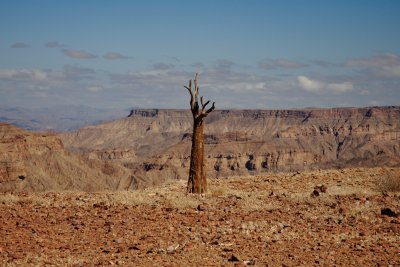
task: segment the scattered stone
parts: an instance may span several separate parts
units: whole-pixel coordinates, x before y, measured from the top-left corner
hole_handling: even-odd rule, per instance
[[[218,245],[219,243],[217,239],[214,239],[213,242],[212,240],[210,244],[213,245]]]
[[[381,215],[383,215],[391,217],[398,217],[398,214],[389,208],[385,208],[381,209]]]
[[[312,194],[311,192],[311,197],[317,197],[321,194],[316,190],[313,190]]]
[[[239,260],[236,256],[232,254],[230,258],[227,260],[230,262],[238,262]]]
[[[199,211],[205,211],[207,209],[207,205],[205,204],[199,204],[196,209]]]
[[[326,193],[327,189],[328,188],[324,185],[317,185],[316,187],[315,185],[313,192],[311,194],[312,197],[316,197],[320,196],[321,193]]]
[[[250,266],[251,265],[255,265],[255,260],[253,259],[248,259],[250,260],[246,260],[242,263],[244,263],[244,265]]]
[[[395,240],[400,234],[400,211],[397,204],[400,198],[396,193],[390,193],[390,197],[384,197],[377,191],[370,191],[374,183],[367,174],[357,185],[359,174],[353,175],[354,170],[348,170],[349,175],[343,178],[344,189],[333,187],[326,199],[324,193],[317,190],[319,198],[312,199],[308,196],[316,185],[324,183],[334,186],[333,180],[326,180],[340,174],[335,170],[331,174],[324,170],[317,182],[308,172],[301,175],[306,180],[294,182],[285,174],[269,174],[270,178],[276,177],[276,184],[260,183],[263,178],[243,179],[210,180],[210,185],[226,188],[227,192],[222,198],[185,197],[183,205],[161,200],[157,196],[149,203],[148,193],[158,191],[169,198],[178,200],[184,193],[185,183],[180,181],[164,187],[136,192],[106,193],[52,193],[56,195],[13,193],[0,194],[0,266],[14,266],[27,265],[31,266],[54,265],[66,266],[71,263],[70,255],[80,255],[76,265],[106,266],[111,264],[125,266],[133,263],[138,266],[208,266],[217,264],[231,266],[310,266],[314,265],[341,266],[352,265],[356,266],[371,265],[398,266],[398,246]],[[40,257],[26,257],[26,255],[40,255]],[[273,191],[275,197],[267,197]],[[141,203],[142,193],[145,201]],[[81,199],[88,199],[85,204]],[[235,195],[242,197],[239,201]],[[102,208],[107,205],[108,211]]]
[[[301,171],[298,171],[294,172],[292,176],[294,177],[294,176],[302,174],[299,172]]]
[[[173,253],[178,249],[180,245],[178,244],[174,246],[174,245],[169,246],[167,249],[167,253]]]
[[[139,250],[141,249],[137,246],[132,246],[128,247],[128,250]]]
[[[323,185],[318,185],[314,187],[314,190],[317,190],[321,193],[326,193],[327,188],[326,186],[322,184]]]

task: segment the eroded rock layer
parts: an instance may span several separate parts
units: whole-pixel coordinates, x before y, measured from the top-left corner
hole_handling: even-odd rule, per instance
[[[209,115],[206,121],[205,137],[207,158],[206,164],[208,177],[225,177],[274,171],[353,166],[400,166],[400,107],[390,107],[316,109],[292,110],[218,110]],[[191,140],[192,120],[190,110],[175,110],[139,109],[131,111],[130,115],[126,118],[80,129],[80,130],[62,135],[65,146],[70,150],[99,155],[99,158],[122,162],[127,167],[135,171],[135,175],[144,181],[151,176],[152,181],[158,177],[177,178],[186,178],[188,170]],[[122,152],[119,157],[107,156],[110,150],[130,151],[126,155]]]
[[[88,191],[113,190],[125,188],[129,188],[133,182],[130,169],[122,168],[107,161],[102,161],[98,159],[91,159],[65,150],[61,140],[55,133],[35,133],[20,129],[14,126],[4,123],[0,123],[0,191],[30,191],[59,190],[81,190]],[[126,153],[111,153],[107,158],[117,157]]]

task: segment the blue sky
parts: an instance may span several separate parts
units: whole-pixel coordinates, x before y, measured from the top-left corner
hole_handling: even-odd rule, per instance
[[[143,107],[152,108],[188,108],[188,94],[183,87],[196,71],[200,73],[201,94],[215,101],[217,108],[288,108],[393,105],[400,105],[400,1],[393,0],[369,1],[323,1],[284,1],[222,1],[100,1],[33,1],[5,0],[0,2],[0,106],[47,107],[62,105],[86,105],[94,107],[117,108]]]

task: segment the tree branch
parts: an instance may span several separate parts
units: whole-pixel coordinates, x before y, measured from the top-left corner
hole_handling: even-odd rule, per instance
[[[207,105],[210,103],[210,100],[206,101],[204,104],[202,95],[200,98],[201,110],[200,112],[200,106],[198,102],[199,92],[198,77],[198,73],[196,73],[195,78],[193,81],[194,87],[192,90],[192,80],[189,80],[188,86],[184,86],[189,92],[191,97],[190,102],[191,110],[195,118],[201,118],[201,119],[205,117],[211,112],[215,109],[215,102],[213,102],[212,106],[208,109],[206,110]]]
[[[206,111],[206,115],[207,115],[215,109],[215,102],[213,102],[212,106]]]
[[[193,110],[195,105],[194,102],[194,98],[192,88],[191,90],[192,85],[192,81],[190,79],[189,81],[189,86],[184,86],[189,92],[191,97],[190,102],[191,109]]]
[[[210,100],[208,100],[208,102],[207,100],[205,104],[202,103],[202,111],[203,113],[206,107],[210,102]]]

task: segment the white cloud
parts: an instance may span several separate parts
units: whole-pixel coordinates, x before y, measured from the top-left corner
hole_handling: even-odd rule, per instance
[[[119,53],[113,52],[107,52],[107,53],[103,55],[103,58],[110,60],[115,60],[128,59],[132,59],[132,57],[126,56]]]
[[[43,81],[48,79],[48,76],[46,72],[39,70],[29,70],[23,69],[19,70],[13,69],[0,69],[0,80],[26,80]]]
[[[190,66],[194,68],[201,69],[205,67],[205,65],[201,62],[195,62],[190,65]]]
[[[19,103],[19,105],[60,104],[65,102],[86,105],[130,107],[132,105],[151,108],[187,108],[188,97],[187,92],[183,87],[189,80],[194,78],[195,70],[186,71],[179,66],[171,69],[169,64],[163,63],[167,66],[158,66],[159,69],[152,68],[139,70],[134,70],[123,73],[111,73],[104,71],[99,71],[77,65],[65,65],[63,69],[56,70],[38,69],[0,69],[0,105]],[[318,74],[296,76],[284,75],[271,77],[264,72],[258,73],[252,70],[216,68],[214,63],[212,68],[203,67],[200,71],[200,94],[211,101],[216,101],[217,108],[287,108],[312,106],[331,107],[343,105],[354,106],[365,106],[370,105],[371,101],[378,101],[383,105],[391,105],[398,103],[399,98],[397,81],[381,80],[371,77],[378,81],[372,82],[362,77],[336,76],[318,76]],[[35,98],[38,102],[32,103],[31,97],[40,95],[43,91],[48,97],[46,101],[41,102]]]
[[[235,65],[235,63],[229,60],[225,59],[220,59],[218,60],[217,60],[216,64],[217,68],[228,69]]]
[[[377,55],[365,58],[355,59],[348,60],[346,63],[347,66],[354,67],[373,67],[392,66],[396,66],[400,64],[400,56],[395,54],[385,54],[381,55]]]
[[[315,80],[309,79],[308,77],[304,76],[298,76],[297,79],[300,86],[302,88],[307,91],[313,92],[317,92],[321,90],[324,86],[324,84]]]
[[[100,86],[89,86],[87,89],[88,91],[93,92],[99,92],[103,90],[104,89]]]
[[[153,69],[158,70],[168,70],[174,68],[174,65],[172,64],[168,64],[160,62],[161,63],[157,63],[153,65]]]
[[[330,83],[319,81],[312,79],[309,78],[305,76],[298,76],[297,79],[298,85],[303,89],[310,92],[318,92],[329,91],[337,93],[341,93],[353,90],[353,84],[349,82],[335,83]]]
[[[328,61],[316,59],[314,60],[310,60],[310,64],[311,63],[317,66],[322,67],[330,67],[338,65],[336,64]]]
[[[30,45],[25,43],[19,42],[13,44],[9,47],[14,48],[29,48],[30,46]]]
[[[270,69],[295,69],[307,67],[308,65],[298,62],[286,59],[264,59],[259,62],[259,67],[263,69],[269,70]]]
[[[392,54],[385,54],[381,55],[377,55],[365,58],[355,59],[348,60],[345,64],[346,66],[356,68],[360,68],[367,72],[367,74],[379,77],[388,78],[400,78],[400,55]]]
[[[377,74],[380,76],[387,77],[391,77],[400,78],[400,64],[396,66],[384,66],[379,70],[376,71],[376,75]]]
[[[62,72],[62,76],[63,74],[64,78],[71,80],[85,79],[94,77],[96,73],[96,71],[90,68],[86,68],[73,65],[64,65],[63,71]]]
[[[247,83],[234,83],[218,86],[222,89],[226,89],[234,91],[256,91],[264,89],[266,84],[262,82],[258,82],[252,83],[253,82],[249,82]]]
[[[353,84],[349,82],[344,82],[342,83],[327,83],[326,86],[327,89],[335,92],[342,93],[340,92],[345,92],[353,90]]]
[[[380,102],[375,100],[373,100],[369,102],[370,106],[379,106],[380,104]]]
[[[64,46],[64,45],[58,42],[54,41],[50,42],[45,43],[45,46],[48,48],[59,48]]]
[[[63,53],[68,56],[77,59],[90,59],[97,58],[97,56],[88,52],[82,50],[64,49],[63,48]]]

